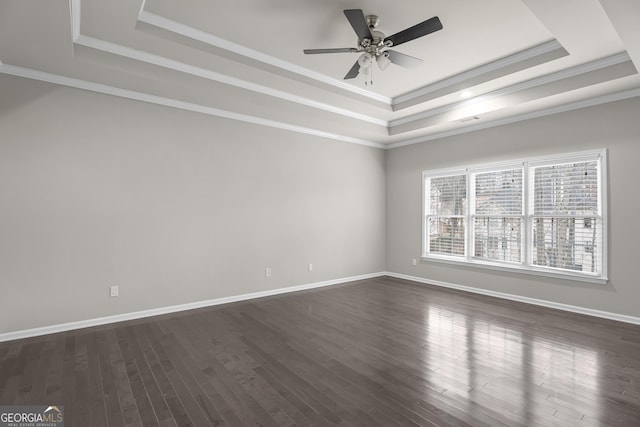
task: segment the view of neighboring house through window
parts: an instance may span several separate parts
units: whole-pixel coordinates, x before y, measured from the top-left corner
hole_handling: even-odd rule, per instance
[[[435,177],[431,179],[429,213],[427,217],[430,239],[429,245],[430,253],[453,255],[465,255],[465,217],[467,193],[467,175],[452,175],[450,176]]]
[[[593,273],[599,273],[602,245],[602,222],[600,217],[598,160],[582,162],[535,167],[531,171],[533,182],[531,199],[533,216],[533,261],[535,265]]]
[[[423,257],[427,259],[468,263],[496,268],[512,269],[549,275],[570,276],[598,282],[606,281],[606,258],[605,219],[603,214],[605,150],[599,150],[542,158],[528,159],[496,164],[485,164],[453,169],[424,172],[424,206]]]
[[[473,206],[475,210],[474,215],[474,256],[481,259],[521,263],[523,251],[522,247],[524,227],[523,180],[523,169],[521,168],[472,174],[475,201]]]

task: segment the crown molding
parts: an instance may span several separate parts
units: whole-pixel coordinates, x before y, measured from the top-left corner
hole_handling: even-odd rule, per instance
[[[268,87],[229,76],[207,69],[190,65],[164,57],[81,34],[75,37],[74,44],[116,55],[213,81],[281,99],[351,118],[374,124],[386,128],[391,128],[453,110],[467,105],[471,102],[485,101],[493,98],[528,89],[563,79],[576,76],[610,66],[630,61],[628,54],[624,52],[573,67],[509,86],[477,97],[460,101],[394,120],[389,121],[366,115]],[[527,56],[534,56],[531,52]]]
[[[434,92],[475,78],[507,67],[557,50],[564,49],[560,43],[555,39],[533,47],[499,59],[444,79],[438,81],[431,84],[406,93],[393,98],[392,103],[392,107],[414,99]]]
[[[615,93],[591,98],[501,119],[493,120],[446,131],[386,144],[374,142],[277,121],[242,114],[149,94],[45,72],[6,64],[0,62],[0,73],[42,81],[80,89],[164,106],[249,123],[340,141],[382,149],[392,149],[495,127],[588,107],[636,97],[640,97],[640,87]]]
[[[284,70],[330,85],[334,87],[354,93],[382,103],[388,106],[392,105],[392,98],[375,93],[327,76],[317,72],[260,52],[184,24],[144,10],[141,11],[138,17],[138,21],[215,47],[226,50],[262,63]]]
[[[238,113],[202,105],[116,87],[41,71],[0,63],[0,73],[42,81],[108,95],[184,110],[263,126],[340,141],[382,149],[386,148],[386,145],[348,136],[295,125],[288,123]]]
[[[466,106],[471,103],[482,102],[502,96],[526,90],[561,80],[578,76],[597,70],[631,61],[627,52],[621,52],[616,54],[555,72],[512,85],[471,98],[459,101],[418,113],[389,121],[389,128],[409,123]]]
[[[640,96],[640,88],[635,88],[611,94],[594,97],[574,102],[509,117],[502,119],[493,120],[464,127],[414,138],[388,144],[385,148],[392,149],[449,137],[513,123],[565,112],[632,98]]]
[[[551,73],[497,90],[488,94],[494,97],[506,95],[568,78],[577,76],[627,62],[632,62],[626,51],[589,62],[555,72]]]
[[[272,88],[233,77],[207,69],[195,66],[150,53],[81,34],[74,39],[74,44],[94,49],[172,70],[243,89],[303,105],[377,125],[385,128],[389,125],[388,121],[352,111]]]

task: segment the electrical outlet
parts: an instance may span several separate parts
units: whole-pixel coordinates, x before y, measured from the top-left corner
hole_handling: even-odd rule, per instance
[[[417,265],[417,260],[418,259],[414,258],[412,260],[412,265],[415,266]]]
[[[308,271],[311,272],[313,271],[313,264],[309,263],[308,266]]]
[[[119,295],[119,286],[111,286],[110,289],[110,296],[113,297],[118,297]]]
[[[266,267],[265,270],[265,277],[267,278],[271,277],[272,273],[271,267]]]

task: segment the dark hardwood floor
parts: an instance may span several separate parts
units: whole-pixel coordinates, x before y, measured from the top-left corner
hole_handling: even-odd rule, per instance
[[[429,426],[433,425],[548,426],[640,426],[640,327],[384,277],[314,290],[0,344],[0,404],[64,405],[66,426],[294,426]]]

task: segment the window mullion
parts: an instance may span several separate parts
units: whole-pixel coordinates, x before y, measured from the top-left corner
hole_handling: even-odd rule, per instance
[[[429,249],[429,231],[428,233],[429,221],[430,205],[429,196],[430,180],[426,178],[423,173],[422,182],[423,187],[422,196],[422,229],[421,252],[423,257],[429,254],[428,247]]]
[[[528,162],[523,162],[523,204],[524,224],[523,255],[522,265],[526,267],[530,267],[532,263],[530,258],[532,252],[530,247],[533,243],[532,234],[532,227],[531,220],[532,222],[531,209],[531,197],[530,190],[532,187],[530,182],[531,178],[530,174],[530,170]]]
[[[465,246],[466,244],[465,252],[467,261],[471,261],[473,255],[472,251],[474,238],[475,227],[473,223],[473,216],[475,213],[475,176],[467,170],[466,172],[467,176],[467,206],[465,212],[466,217],[465,222],[466,229],[465,232]]]

